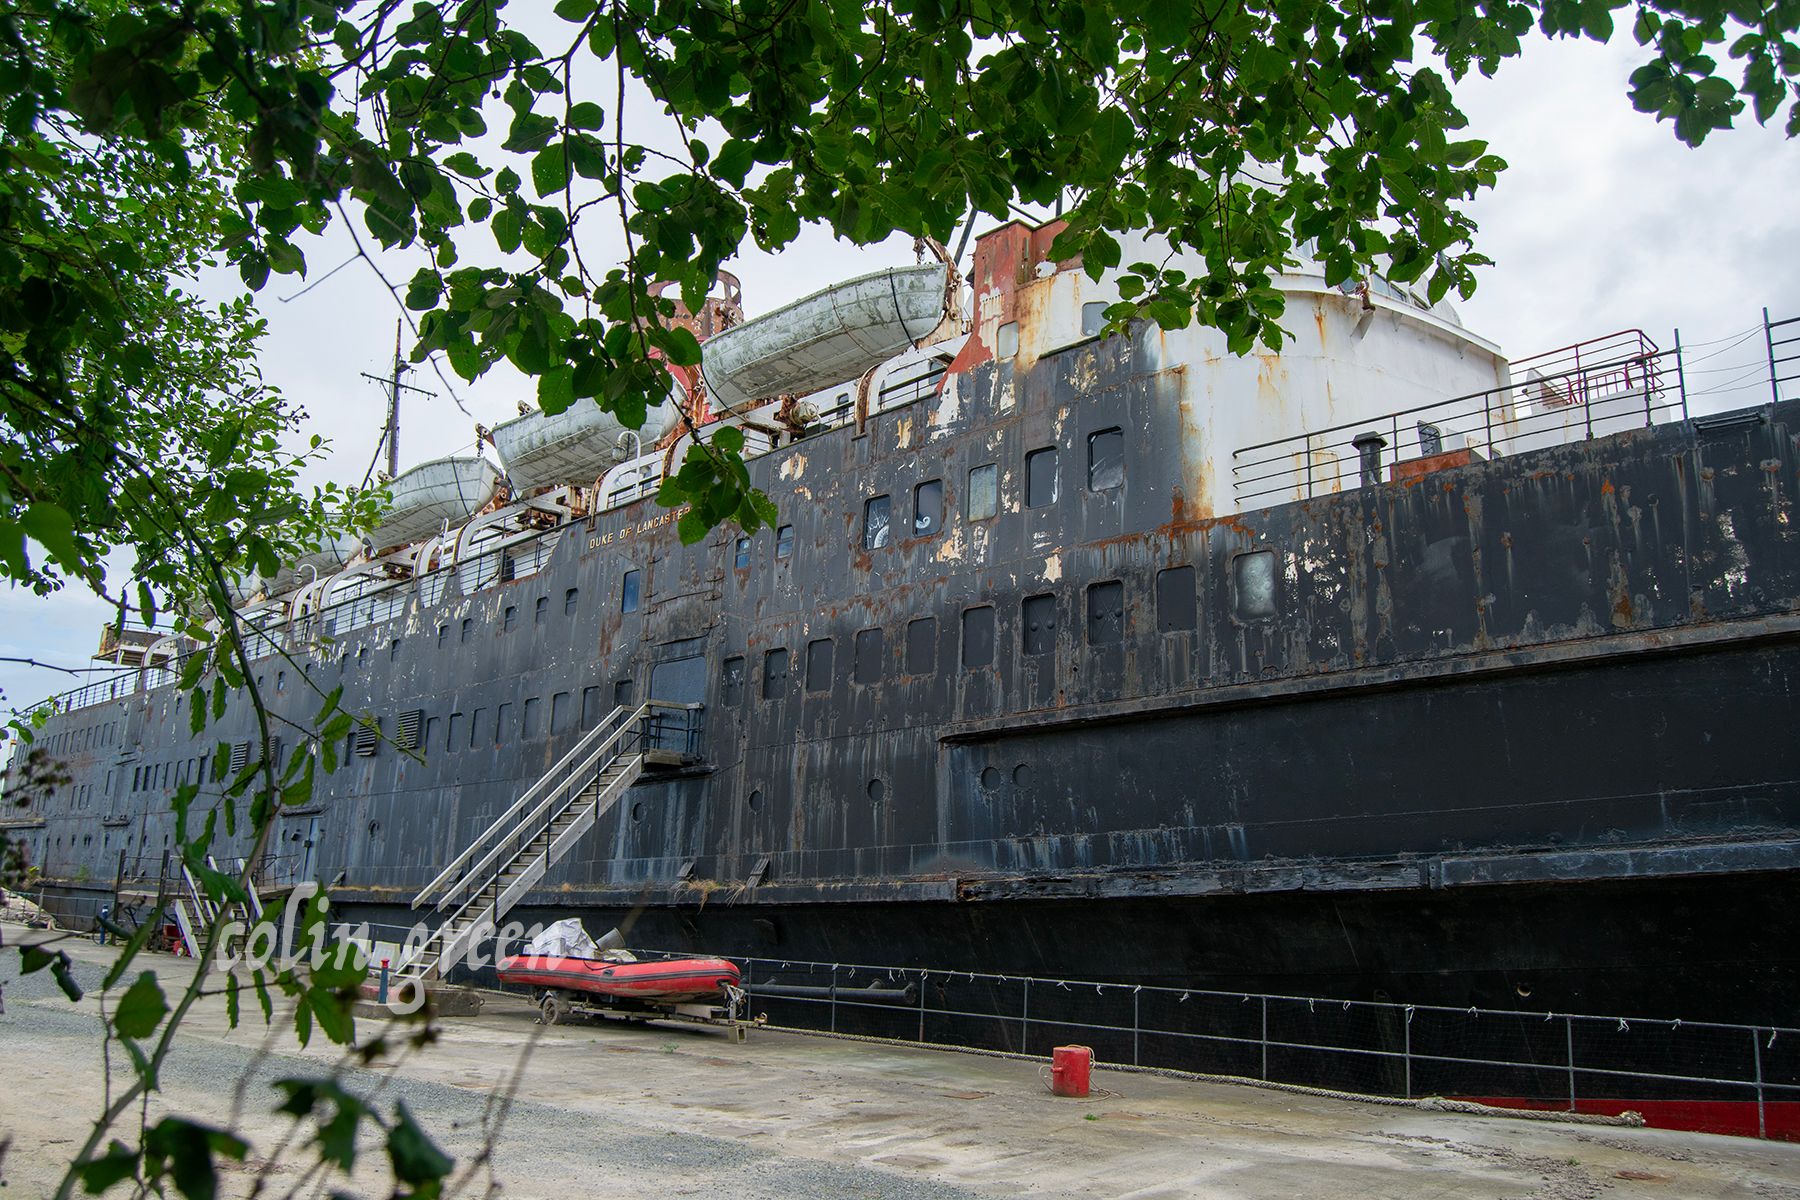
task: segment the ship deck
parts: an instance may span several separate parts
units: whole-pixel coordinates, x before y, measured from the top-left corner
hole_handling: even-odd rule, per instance
[[[395,1069],[346,1071],[348,1084],[387,1105],[399,1098],[463,1162],[477,1149],[488,1091],[525,1062],[514,1106],[496,1147],[495,1170],[511,1195],[639,1195],[652,1174],[662,1194],[767,1197],[810,1194],[879,1197],[1093,1196],[1282,1198],[1300,1195],[1428,1196],[1689,1196],[1788,1195],[1800,1177],[1800,1146],[1666,1131],[1462,1115],[1132,1073],[1097,1070],[1090,1100],[1049,1097],[1036,1062],[761,1031],[737,1046],[721,1031],[686,1026],[536,1025],[525,1003],[495,996],[479,1017],[446,1019],[441,1042]],[[9,1180],[32,1194],[47,1190],[73,1118],[97,1105],[102,1074],[92,995],[77,1008],[53,994],[43,974],[20,980],[11,958],[0,969],[10,1004],[0,1027],[0,1055],[43,1086],[30,1110],[9,1114],[16,1150],[8,1159]],[[265,1034],[259,1022],[229,1032],[219,1000],[197,1006],[187,1044],[163,1072],[173,1103],[186,1113],[224,1117],[237,1074],[253,1068],[270,1078],[324,1068],[333,1056],[320,1038],[305,1054],[279,1053],[255,1068]],[[254,1100],[246,1106],[248,1134],[261,1146],[275,1142],[279,1124]],[[110,951],[73,942],[79,973],[96,981]],[[188,962],[157,958],[151,963],[169,986],[185,978]],[[241,1195],[250,1180],[239,1176],[225,1190]],[[364,1190],[379,1191],[379,1179],[357,1177]]]

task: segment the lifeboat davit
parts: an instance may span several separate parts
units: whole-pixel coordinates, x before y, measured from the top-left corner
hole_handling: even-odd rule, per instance
[[[725,995],[727,987],[738,987],[741,972],[732,962],[715,958],[687,958],[655,961],[615,962],[577,957],[518,955],[504,958],[497,965],[498,977],[505,983],[619,999],[662,1004],[707,1000]]]
[[[479,457],[452,457],[425,462],[402,473],[390,485],[391,504],[370,539],[377,548],[414,543],[440,532],[446,522],[455,527],[471,518],[492,500],[501,474],[494,465]]]
[[[844,282],[713,336],[703,346],[702,375],[717,406],[733,411],[780,394],[803,394],[849,380],[905,350],[940,324],[945,313],[948,267],[940,262],[876,272]]]

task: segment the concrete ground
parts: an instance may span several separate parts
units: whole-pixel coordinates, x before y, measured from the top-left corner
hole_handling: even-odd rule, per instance
[[[506,1198],[679,1196],[864,1198],[991,1197],[1475,1198],[1724,1197],[1800,1200],[1800,1145],[1661,1131],[1468,1116],[1101,1070],[1089,1101],[1051,1098],[1036,1063],[759,1031],[739,1046],[718,1029],[676,1025],[538,1025],[525,1005],[500,998],[479,1017],[444,1019],[442,1040],[401,1064],[343,1068],[343,1079],[387,1109],[399,1098],[462,1166],[475,1160],[485,1142],[495,1086],[523,1063],[515,1100],[493,1145],[491,1177]],[[6,1014],[0,1018],[0,1138],[12,1138],[0,1170],[7,1197],[47,1196],[101,1104],[104,1078],[95,996],[72,1006],[42,972],[21,980],[15,950],[0,959]],[[337,1057],[316,1035],[311,1050],[296,1051],[289,1031],[268,1039],[257,1015],[232,1032],[219,999],[198,1006],[163,1076],[169,1106],[187,1115],[225,1123],[240,1104],[240,1129],[254,1145],[247,1164],[233,1168],[225,1193],[242,1197],[266,1174],[263,1195],[388,1194],[380,1146],[371,1138],[354,1181],[309,1177],[310,1153],[280,1147],[288,1122],[272,1114],[271,1078],[330,1070]],[[67,943],[84,983],[96,985],[109,951],[79,940]],[[170,988],[187,978],[187,962],[155,955],[147,961]],[[482,1168],[463,1195],[484,1195],[491,1176]],[[27,932],[11,925],[2,930],[9,948]],[[358,1022],[366,1039],[379,1025]]]

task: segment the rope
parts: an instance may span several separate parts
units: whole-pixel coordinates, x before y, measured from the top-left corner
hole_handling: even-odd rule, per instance
[[[1313,1097],[1434,1112],[1600,1126],[1639,1128],[1646,1124],[1642,1116],[1634,1111],[1612,1116],[1552,1110],[1512,1109],[1437,1097],[1413,1099],[1366,1094],[1230,1075],[1187,1071],[1159,1067],[1095,1062],[1095,1068],[1199,1082],[1244,1086]],[[855,1042],[923,1049],[1023,1061],[1039,1061],[1039,1056],[984,1048],[955,1046],[920,1041],[768,1025],[772,1031]],[[1122,1098],[1122,1094],[1098,1088],[1112,1098]],[[1047,1069],[1040,1066],[1040,1078]]]

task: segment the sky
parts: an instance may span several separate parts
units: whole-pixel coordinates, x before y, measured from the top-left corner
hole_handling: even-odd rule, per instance
[[[1696,410],[1739,407],[1768,399],[1760,317],[1800,316],[1800,275],[1791,268],[1800,233],[1800,145],[1749,122],[1692,150],[1675,141],[1671,128],[1631,109],[1625,81],[1640,52],[1626,37],[1611,46],[1537,39],[1493,79],[1472,78],[1457,87],[1470,131],[1510,164],[1495,188],[1472,205],[1478,248],[1492,259],[1472,300],[1456,302],[1466,325],[1516,358],[1622,329],[1640,328],[1663,348],[1671,347],[1677,327],[1688,356],[1690,397]],[[354,483],[366,473],[385,417],[385,393],[361,374],[388,374],[399,307],[367,262],[353,262],[328,277],[353,251],[336,227],[308,252],[309,281],[275,278],[261,296],[270,331],[261,356],[263,373],[308,412],[307,431],[327,437],[332,453],[314,475]],[[491,426],[536,394],[532,383],[503,366],[473,385],[425,369],[407,379],[435,396],[406,395],[402,405],[401,466],[473,448],[477,420]],[[746,312],[753,317],[850,275],[913,261],[909,238],[858,249],[813,229],[779,257],[752,252],[730,266],[743,280]],[[72,588],[49,598],[0,589],[0,657],[85,667],[111,612],[98,600]],[[83,682],[59,671],[0,662],[0,713]],[[400,256],[382,260],[387,278],[403,284],[413,266]],[[583,249],[590,261],[622,253],[598,236]],[[206,282],[223,295],[228,280]]]

